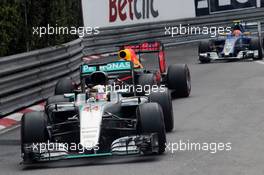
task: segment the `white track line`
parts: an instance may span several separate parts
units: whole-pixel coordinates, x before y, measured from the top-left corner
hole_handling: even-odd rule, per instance
[[[0,125],[0,131],[6,128],[5,126]]]
[[[4,133],[6,132],[17,128],[17,125],[19,125],[22,117],[24,113],[30,112],[33,111],[43,111],[44,109],[44,104],[38,104],[24,109],[24,112],[23,110],[19,112],[14,113],[5,117],[1,119],[0,120],[1,121],[0,128],[0,134]]]
[[[263,64],[264,66],[264,61],[254,61],[259,64]]]
[[[12,131],[20,127],[20,125],[18,122],[16,125],[6,128],[2,130],[0,130],[0,135],[4,134],[10,131]]]
[[[10,115],[6,117],[4,118],[6,118],[17,121],[19,122],[21,119],[23,115],[23,113],[15,113]]]
[[[36,105],[34,106],[28,108],[34,111],[44,111],[44,106],[42,105]]]

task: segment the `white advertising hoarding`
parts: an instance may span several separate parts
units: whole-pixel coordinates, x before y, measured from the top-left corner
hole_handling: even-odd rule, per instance
[[[103,27],[118,26],[134,24],[153,22],[161,21],[172,20],[195,17],[195,4],[194,0],[82,0],[83,13],[84,25],[87,27]]]

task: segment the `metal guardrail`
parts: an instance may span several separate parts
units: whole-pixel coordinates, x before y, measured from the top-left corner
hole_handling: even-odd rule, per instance
[[[53,94],[55,85],[58,79],[65,76],[69,76],[73,79],[78,82],[79,80],[79,66],[81,65],[83,56],[82,51],[82,41],[79,39],[72,42],[62,45],[55,47],[47,48],[31,52],[5,57],[0,58],[0,113],[2,116],[9,113],[21,108],[28,106],[45,99]]]
[[[111,53],[118,50],[117,45],[133,42],[149,41],[154,40],[159,40],[167,46],[172,46],[179,44],[198,41],[210,37],[206,35],[178,35],[174,37],[165,34],[165,27],[192,24],[189,26],[227,26],[231,24],[233,20],[240,19],[247,21],[259,21],[264,22],[264,10],[261,8],[242,11],[219,14],[211,16],[198,17],[196,18],[161,22],[118,27],[105,28],[101,29],[99,35],[85,37],[60,46],[48,48],[26,53],[0,58],[0,118],[9,113],[45,99],[53,94],[55,85],[58,79],[66,76],[71,78],[78,82],[79,80],[79,67],[82,63],[82,59],[83,55],[90,55],[107,53]]]

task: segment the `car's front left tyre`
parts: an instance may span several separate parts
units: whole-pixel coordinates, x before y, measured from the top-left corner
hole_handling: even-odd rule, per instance
[[[211,61],[212,60],[208,57],[204,57],[199,55],[202,54],[207,54],[207,53],[212,51],[211,47],[212,43],[210,40],[205,40],[207,41],[201,41],[199,44],[198,50],[199,60],[201,63],[210,63]]]
[[[24,153],[25,153],[24,145],[28,145],[40,143],[44,143],[48,141],[49,137],[49,135],[47,129],[47,117],[45,113],[43,112],[29,112],[31,113],[27,113],[22,116],[21,125],[21,152]],[[29,159],[28,155],[24,154],[24,160],[25,160]]]

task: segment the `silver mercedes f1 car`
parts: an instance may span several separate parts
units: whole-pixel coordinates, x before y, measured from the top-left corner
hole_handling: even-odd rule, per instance
[[[127,76],[134,76],[134,69],[132,63],[128,61],[117,61],[115,62],[91,65],[85,64],[81,66],[81,82],[79,88],[74,88],[70,79],[63,79],[58,82],[55,89],[56,95],[51,97],[47,100],[44,112],[32,112],[24,115],[21,122],[21,147],[23,163],[28,164],[39,162],[54,160],[83,158],[109,156],[136,155],[142,155],[161,154],[165,152],[166,134],[166,126],[164,122],[165,118],[171,118],[166,120],[173,122],[173,113],[170,94],[166,88],[152,93],[148,96],[137,96],[137,93],[128,91],[130,89],[106,90],[110,87],[113,87],[113,83],[124,83],[120,79],[120,75]],[[165,117],[162,112],[166,110],[167,115]]]

